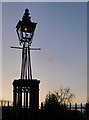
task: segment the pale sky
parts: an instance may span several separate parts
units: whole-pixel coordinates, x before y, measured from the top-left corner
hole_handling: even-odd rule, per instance
[[[84,103],[85,103],[87,99],[87,3],[80,3],[74,2],[76,3],[61,2],[55,3],[41,2],[43,3],[37,2],[18,2],[9,3],[11,2],[4,3],[3,1],[2,6],[2,59],[2,80],[3,86],[2,98],[12,100],[12,83],[14,79],[19,79],[20,77],[21,55],[21,51],[19,50],[11,49],[10,46],[19,46],[19,42],[17,36],[15,27],[18,21],[22,18],[25,8],[31,9],[30,10],[31,15],[32,19],[31,20],[38,23],[37,26],[33,40],[32,47],[39,47],[43,50],[39,51],[32,51],[31,54],[32,66],[33,78],[35,78],[41,81],[40,86],[40,101],[42,102],[49,91],[57,90],[61,87],[65,88],[66,87],[70,87],[72,91],[75,95],[76,97],[73,102]]]

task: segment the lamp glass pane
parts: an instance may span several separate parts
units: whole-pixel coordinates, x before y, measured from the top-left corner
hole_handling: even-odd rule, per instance
[[[22,38],[22,36],[21,31],[18,31],[20,41]]]
[[[23,38],[27,39],[31,38],[31,33],[25,32],[23,32]]]
[[[19,39],[22,40],[22,35],[21,28],[19,28],[18,31]]]

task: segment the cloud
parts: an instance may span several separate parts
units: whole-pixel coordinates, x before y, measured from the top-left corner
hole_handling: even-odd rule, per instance
[[[53,62],[55,58],[51,57],[49,59],[48,57],[48,62]]]

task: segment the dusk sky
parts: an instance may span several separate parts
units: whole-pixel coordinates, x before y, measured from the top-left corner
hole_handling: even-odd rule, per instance
[[[29,2],[11,2],[13,3],[7,2],[8,3],[3,2],[2,5],[2,64],[2,84],[3,82],[2,89],[2,99],[12,100],[12,92],[13,94],[12,84],[14,79],[19,79],[20,77],[21,61],[21,50],[12,49],[9,47],[14,46],[19,46],[19,41],[17,37],[16,30],[16,25],[19,20],[21,20],[24,13],[25,8],[29,8],[31,15],[31,19],[33,22],[37,22],[37,26],[35,32],[32,44],[32,47],[39,47],[43,50],[39,51],[32,51],[31,54],[32,69],[33,77],[41,81],[40,86],[40,101],[42,102],[46,96],[46,95],[49,91],[53,92],[54,90],[58,90],[62,87],[63,88],[67,87],[71,89],[71,90],[75,95],[75,99],[72,101],[79,103],[86,103],[87,99],[87,3],[77,2],[71,3],[73,2],[67,3],[69,2],[59,2],[57,3],[53,2],[47,3],[49,2],[33,2],[35,3]]]

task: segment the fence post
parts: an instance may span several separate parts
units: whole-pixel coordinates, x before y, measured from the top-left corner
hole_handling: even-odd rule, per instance
[[[89,103],[86,103],[86,114],[87,120],[89,119]]]
[[[81,116],[82,114],[82,102],[81,104]]]
[[[77,103],[75,103],[75,111],[77,111]]]
[[[70,112],[71,110],[71,102],[70,104]]]
[[[43,110],[43,102],[41,102],[41,110]]]
[[[8,102],[8,110],[9,108],[9,100]]]
[[[1,106],[3,107],[3,99],[1,102]]]
[[[7,107],[8,115],[8,119],[10,119],[10,115],[9,106],[9,100],[7,103]]]

